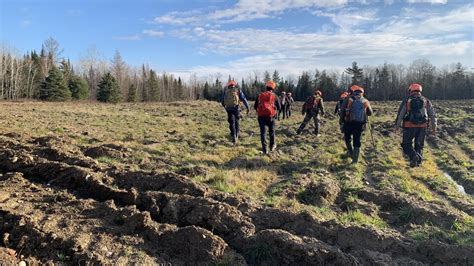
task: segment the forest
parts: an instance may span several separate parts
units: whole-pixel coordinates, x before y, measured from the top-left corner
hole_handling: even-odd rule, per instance
[[[232,75],[224,76],[220,73],[211,73],[206,77],[199,77],[194,73],[187,81],[166,72],[158,73],[145,63],[138,67],[127,64],[117,49],[111,61],[104,59],[97,50],[92,48],[77,62],[73,63],[63,55],[63,50],[55,39],[51,37],[44,41],[39,52],[32,50],[22,55],[13,48],[4,45],[0,47],[0,99],[7,100],[34,99],[50,101],[89,100],[97,100],[103,102],[165,102],[181,100],[199,99],[218,100],[225,83],[231,79],[236,79]],[[406,96],[408,85],[414,82],[422,84],[426,96],[433,99],[461,99],[474,98],[474,73],[466,68],[460,63],[455,63],[442,67],[436,67],[429,60],[421,58],[415,60],[408,65],[386,63],[378,66],[360,66],[355,61],[341,73],[334,70],[308,70],[297,76],[284,77],[276,70],[256,71],[237,81],[249,100],[253,100],[263,88],[266,81],[272,79],[278,83],[277,92],[286,91],[292,92],[296,100],[303,100],[317,88],[321,90],[326,100],[336,100],[339,94],[351,85],[356,84],[364,87],[368,98],[381,101],[398,100]]]

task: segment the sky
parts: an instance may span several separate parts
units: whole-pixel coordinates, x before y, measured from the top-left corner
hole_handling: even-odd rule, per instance
[[[144,63],[157,70],[184,76],[194,73],[201,77],[217,73],[241,77],[267,70],[278,70],[281,76],[297,75],[306,70],[324,69],[337,71],[349,67],[354,60],[361,66],[367,65],[376,66],[385,62],[408,65],[416,59],[425,58],[439,68],[459,61],[470,71],[474,66],[474,1],[468,0],[238,0],[231,1],[216,0],[60,0],[0,0],[0,40],[2,44],[15,48],[21,53],[35,49],[40,50],[42,43],[49,37],[56,39],[64,50],[62,55],[77,63],[93,50],[105,60],[111,61],[116,49],[130,66],[140,66]]]

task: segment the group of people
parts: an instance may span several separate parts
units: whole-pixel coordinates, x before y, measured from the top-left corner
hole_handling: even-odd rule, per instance
[[[395,129],[397,133],[403,127],[402,147],[403,151],[410,161],[410,167],[420,166],[423,160],[423,147],[428,128],[435,135],[437,124],[435,112],[430,100],[422,95],[422,88],[420,84],[415,83],[408,86],[409,95],[401,102],[395,122]],[[348,90],[341,93],[334,112],[338,115],[340,129],[343,134],[348,156],[352,159],[353,164],[358,163],[361,146],[361,136],[368,122],[368,117],[372,115],[373,111],[369,101],[364,96],[364,88],[353,84]],[[277,119],[283,119],[291,116],[291,107],[294,102],[291,93],[282,92],[281,97],[275,94],[276,85],[275,81],[270,80],[265,83],[266,90],[258,95],[254,105],[257,115],[263,154],[276,150],[275,133],[275,123]],[[237,143],[239,135],[240,103],[244,105],[248,115],[249,111],[249,104],[244,94],[238,87],[236,82],[231,80],[227,84],[222,95],[221,103],[227,112],[232,143]],[[325,114],[322,92],[317,88],[312,95],[308,97],[302,107],[302,113],[305,118],[296,130],[296,134],[301,134],[308,123],[312,120],[314,121],[314,135],[319,136],[321,116]],[[269,136],[269,145],[267,145],[267,128]]]

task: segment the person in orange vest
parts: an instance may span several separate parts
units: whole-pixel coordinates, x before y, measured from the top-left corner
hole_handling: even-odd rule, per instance
[[[345,141],[347,149],[348,155],[352,157],[352,163],[354,164],[358,163],[359,156],[360,152],[361,142],[361,137],[362,133],[365,129],[365,126],[368,121],[368,116],[372,115],[373,112],[370,103],[367,99],[363,97],[364,91],[362,87],[355,85],[351,86],[352,95],[347,99],[347,105],[345,109],[343,114],[345,118],[343,129]]]
[[[430,100],[423,96],[422,95],[422,85],[414,83],[409,86],[409,94],[408,98],[402,101],[400,105],[395,123],[396,133],[402,126],[403,130],[402,146],[403,152],[410,158],[410,167],[416,167],[421,165],[423,158],[423,148],[428,126],[434,136],[436,134],[437,122],[435,111]]]
[[[302,115],[305,115],[303,122],[300,125],[296,132],[297,134],[301,134],[301,133],[312,118],[314,121],[314,134],[318,136],[319,134],[320,123],[320,119],[319,112],[324,115],[325,111],[324,110],[324,106],[322,96],[322,92],[319,90],[315,90],[313,95],[309,96],[305,102],[302,108]]]
[[[278,96],[273,92],[276,88],[276,84],[273,80],[266,81],[266,91],[259,94],[255,102],[254,107],[257,112],[258,121],[260,129],[260,134],[262,149],[263,154],[268,154],[267,148],[266,135],[266,128],[268,127],[270,142],[270,151],[274,151],[276,149],[275,134],[275,120],[278,112],[281,108],[281,104]]]
[[[240,102],[243,102],[247,110],[247,115],[249,112],[249,107],[248,102],[243,92],[239,89],[237,84],[234,80],[230,80],[227,84],[222,94],[221,99],[221,104],[225,109],[228,115],[228,120],[230,133],[232,142],[235,144],[238,140],[240,128],[240,122],[239,124],[240,116]]]

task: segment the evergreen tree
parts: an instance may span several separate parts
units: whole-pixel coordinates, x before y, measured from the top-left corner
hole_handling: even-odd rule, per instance
[[[266,82],[272,79],[271,78],[271,77],[269,72],[267,71],[265,71],[264,74],[264,81]]]
[[[147,86],[149,90],[149,100],[152,101],[158,101],[160,100],[160,96],[158,80],[157,76],[155,71],[151,70],[150,70],[147,82]]]
[[[129,88],[128,92],[127,101],[130,102],[136,102],[138,100],[137,93],[137,89],[133,83],[132,83]]]
[[[120,101],[122,97],[121,96],[121,92],[119,87],[114,77],[108,71],[102,78],[98,86],[97,96],[97,100],[103,102],[112,103],[116,103]]]
[[[71,93],[66,83],[60,70],[53,66],[50,70],[48,76],[42,84],[40,90],[40,96],[39,94],[41,100],[52,101],[66,101],[71,99]]]
[[[69,80],[68,85],[70,92],[71,90],[71,95],[74,100],[83,100],[89,97],[89,89],[88,84],[86,80],[76,75],[72,75]]]
[[[359,68],[357,64],[357,62],[353,62],[352,65],[352,67],[348,68],[346,68],[345,72],[350,75],[352,76],[352,85],[361,85],[363,77],[363,69]]]

